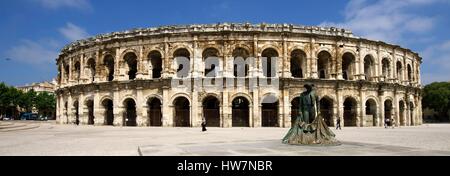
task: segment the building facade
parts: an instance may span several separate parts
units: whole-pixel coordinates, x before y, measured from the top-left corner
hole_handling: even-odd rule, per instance
[[[155,28],[138,29],[101,35],[69,44],[61,52],[57,60],[58,75],[57,82],[57,122],[62,123],[72,123],[77,120],[82,124],[126,126],[154,126],[175,127],[180,126],[195,127],[200,126],[202,117],[206,118],[207,126],[228,127],[290,127],[291,123],[298,113],[298,99],[305,83],[314,83],[319,99],[320,112],[329,126],[333,126],[340,117],[342,126],[383,126],[385,118],[393,118],[397,126],[422,125],[420,71],[421,57],[411,50],[379,41],[374,41],[354,36],[350,31],[342,29],[300,26],[285,24],[232,24],[224,23],[209,25],[167,26]],[[207,62],[209,58],[216,58],[211,62]],[[181,58],[188,63],[181,64]]]

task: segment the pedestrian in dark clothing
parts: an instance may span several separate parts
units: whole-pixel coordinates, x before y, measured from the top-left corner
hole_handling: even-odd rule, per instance
[[[341,118],[338,118],[336,124],[336,130],[339,129],[341,130],[340,119]]]
[[[206,126],[206,120],[203,116],[201,125],[202,127],[202,132],[207,131]]]

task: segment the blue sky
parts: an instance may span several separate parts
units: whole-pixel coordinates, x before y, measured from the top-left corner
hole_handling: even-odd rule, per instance
[[[340,0],[316,0],[312,1],[286,0],[269,1],[257,0],[252,1],[198,0],[187,1],[179,0],[152,1],[136,0],[36,0],[1,0],[0,8],[0,80],[11,85],[23,85],[27,83],[50,80],[56,76],[56,68],[55,61],[60,49],[71,41],[103,33],[118,31],[141,27],[154,27],[163,25],[182,24],[196,24],[226,22],[275,23],[291,23],[305,25],[317,25],[343,27],[352,30],[355,35],[400,45],[418,52],[423,57],[422,72],[422,83],[427,84],[434,81],[450,81],[450,9],[450,0],[352,0],[348,1]]]

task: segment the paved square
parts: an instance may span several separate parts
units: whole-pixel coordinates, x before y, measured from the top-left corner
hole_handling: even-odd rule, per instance
[[[311,146],[297,146],[281,144],[281,139],[288,130],[287,128],[208,128],[207,133],[200,132],[201,128],[178,128],[90,126],[57,125],[52,122],[32,122],[15,121],[11,122],[0,122],[0,155],[124,155],[143,156],[168,155],[193,155],[197,156],[216,155],[288,155],[296,156],[309,155],[379,155],[386,156],[409,155],[450,155],[450,124],[427,124],[417,127],[404,127],[392,129],[387,129],[379,127],[367,127],[361,128],[353,127],[343,128],[343,130],[334,131],[342,145],[325,147]]]

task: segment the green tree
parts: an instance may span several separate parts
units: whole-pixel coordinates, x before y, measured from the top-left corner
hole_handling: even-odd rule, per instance
[[[429,108],[434,110],[439,113],[439,115],[442,121],[447,115],[447,111],[449,110],[450,106],[450,82],[435,82],[425,86],[423,90],[423,96],[422,103],[424,108]]]
[[[35,106],[36,102],[36,96],[37,96],[36,92],[32,89],[31,90],[25,93],[21,92],[21,95],[19,97],[19,105],[20,107],[25,109],[26,112],[31,112],[33,107]]]
[[[44,111],[51,112],[55,111],[56,107],[56,100],[54,95],[46,92],[42,92],[42,93],[37,94],[35,103],[36,101],[35,107],[41,112],[46,112]]]

